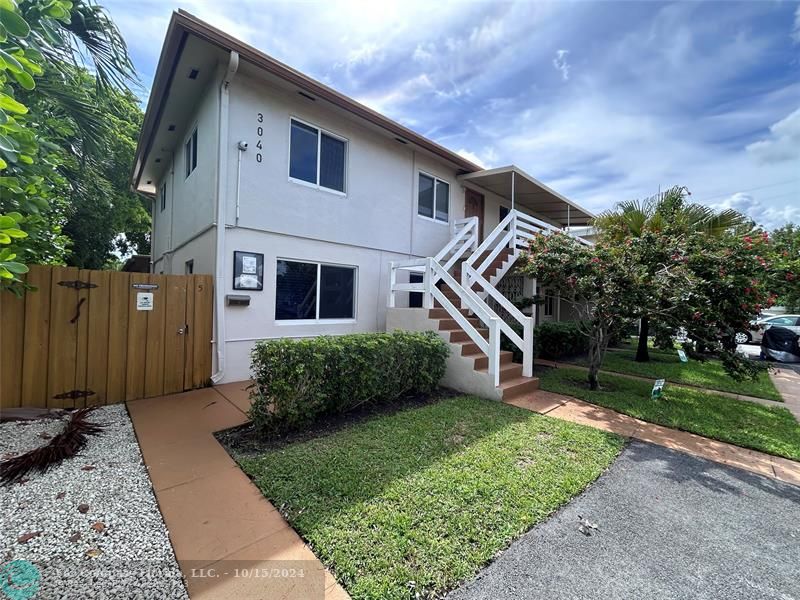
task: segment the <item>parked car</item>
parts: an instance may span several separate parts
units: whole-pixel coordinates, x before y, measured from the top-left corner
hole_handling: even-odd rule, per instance
[[[764,332],[771,327],[783,327],[800,334],[800,315],[793,314],[789,316],[788,314],[771,316],[763,315],[751,322],[750,330],[736,333],[735,338],[736,344],[755,343],[760,343],[762,339]]]
[[[783,363],[800,363],[800,335],[791,329],[798,329],[778,326],[770,326],[764,332],[761,344],[761,358],[767,360],[773,360]]]

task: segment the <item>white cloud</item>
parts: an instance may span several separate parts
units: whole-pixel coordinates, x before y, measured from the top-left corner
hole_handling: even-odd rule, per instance
[[[795,43],[800,43],[800,6],[798,6],[795,12],[793,29],[792,34],[792,38]]]
[[[564,81],[568,80],[569,78],[570,65],[567,60],[567,56],[570,50],[560,49],[556,51],[556,55],[552,62],[554,67],[560,72]]]
[[[757,223],[771,230],[779,227],[789,222],[800,222],[800,206],[789,204],[781,206],[766,206],[751,194],[743,193],[736,193],[718,203],[710,205],[717,210],[728,209],[733,209],[751,218]],[[800,192],[796,197],[800,200]]]
[[[797,146],[799,83],[796,78],[796,49],[787,27],[800,44],[800,9],[785,3],[734,3],[723,11],[709,3],[640,4],[636,10],[612,14],[597,3],[466,2],[455,0],[432,3],[419,0],[347,0],[325,3],[248,0],[181,0],[184,8],[256,47],[486,166],[514,163],[589,209],[602,210],[621,200],[648,196],[672,184],[688,185],[696,201],[745,203],[736,192],[752,191],[747,210],[771,221],[800,217],[784,208],[797,199],[785,189],[761,188],[797,177],[797,160],[787,159]],[[136,56],[145,85],[149,85],[170,11],[178,0],[154,1],[105,0]]]
[[[800,107],[786,117],[770,126],[770,135],[765,139],[749,144],[746,148],[759,162],[766,163],[786,161],[800,159]]]

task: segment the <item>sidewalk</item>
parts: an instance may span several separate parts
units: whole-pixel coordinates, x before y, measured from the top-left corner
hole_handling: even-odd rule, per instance
[[[228,384],[174,395],[128,402],[128,408],[163,518],[192,599],[228,599],[343,600],[349,597],[297,534],[251,482],[211,433],[248,422],[244,411],[250,405],[243,384]]]
[[[800,485],[800,463],[685,432],[645,422],[609,409],[566,396],[541,390],[510,400],[510,404],[539,413],[634,438],[742,469],[795,485]]]

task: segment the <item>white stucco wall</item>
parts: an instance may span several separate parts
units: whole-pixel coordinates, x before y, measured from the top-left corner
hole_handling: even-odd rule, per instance
[[[418,256],[427,256],[436,252],[449,241],[449,227],[417,216],[417,183],[419,170],[433,174],[450,183],[450,219],[463,217],[464,198],[463,189],[456,179],[456,172],[437,161],[371,129],[354,118],[324,105],[241,75],[234,80],[231,88],[228,166],[230,176],[227,188],[227,224],[234,224],[236,197],[237,143],[241,141],[249,142],[249,148],[242,156],[239,192],[239,224],[249,228]],[[288,177],[289,160],[290,120],[292,116],[347,139],[346,164],[346,193],[341,195],[292,181]],[[256,162],[259,152],[263,161]]]
[[[388,297],[389,261],[404,259],[405,255],[356,246],[301,238],[293,236],[237,228],[226,231],[226,259],[224,269],[225,294],[245,294],[250,296],[250,306],[226,307],[226,366],[225,381],[238,381],[249,377],[249,352],[257,339],[289,337],[310,337],[323,334],[334,335],[385,330]],[[294,323],[290,321],[275,321],[275,300],[276,270],[278,258],[357,267],[355,319],[335,322],[322,320],[312,323]],[[264,291],[233,290],[233,252],[238,251],[264,253]]]
[[[167,182],[166,206],[162,212],[160,196],[154,199],[154,211],[152,257],[157,264],[164,254],[189,241],[213,223],[215,214],[217,170],[218,120],[218,84],[212,82],[200,97],[198,103],[185,128],[176,134],[172,157],[155,186],[160,195],[162,182]],[[198,132],[197,166],[189,176],[185,177],[185,143],[196,127]]]

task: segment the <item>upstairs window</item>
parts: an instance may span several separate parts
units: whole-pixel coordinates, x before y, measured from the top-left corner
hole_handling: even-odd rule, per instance
[[[194,171],[197,166],[197,147],[198,133],[196,127],[192,134],[186,142],[185,147],[185,176],[188,178],[190,174]]]
[[[449,222],[449,184],[435,177],[422,173],[419,174],[418,198],[418,214],[423,217],[446,223]]]
[[[161,186],[160,191],[160,211],[164,211],[166,207],[166,203],[167,185],[165,181]]]
[[[308,183],[329,190],[345,193],[345,185],[346,140],[313,126],[291,119],[291,126],[289,175],[292,179]]]

